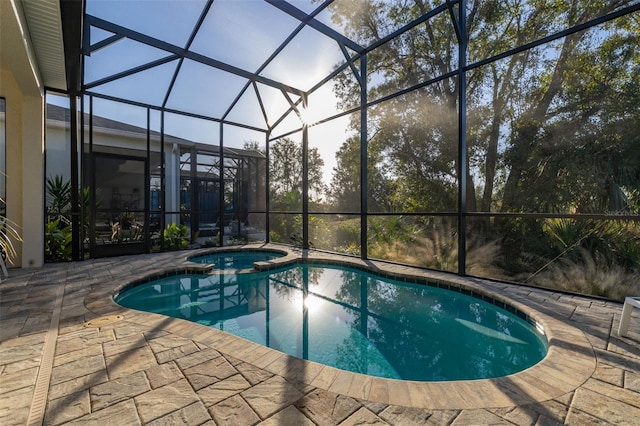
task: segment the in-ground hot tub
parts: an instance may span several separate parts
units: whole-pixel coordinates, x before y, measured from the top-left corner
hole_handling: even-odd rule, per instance
[[[254,262],[259,262],[273,260],[284,256],[287,254],[282,252],[269,250],[223,250],[199,255],[188,258],[189,261],[197,263],[210,264],[216,269],[231,270],[246,269],[253,268]]]

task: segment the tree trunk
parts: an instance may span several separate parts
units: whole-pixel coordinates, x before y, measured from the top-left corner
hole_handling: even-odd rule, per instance
[[[559,57],[554,68],[550,83],[546,89],[540,88],[541,92],[526,113],[517,120],[512,136],[512,144],[511,151],[513,155],[511,159],[511,168],[505,186],[502,211],[521,211],[522,204],[519,200],[523,172],[530,166],[528,153],[536,140],[537,136],[547,120],[548,109],[554,98],[561,93],[564,80],[567,63],[573,54],[578,42],[583,35],[582,33],[575,33],[565,38]]]

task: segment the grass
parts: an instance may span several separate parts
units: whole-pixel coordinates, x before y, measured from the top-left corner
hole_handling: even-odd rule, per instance
[[[578,259],[562,258],[553,263],[534,276],[521,276],[517,277],[529,284],[543,287],[599,296],[617,300],[623,300],[625,296],[636,295],[640,294],[640,271],[629,272],[621,266],[609,263],[584,249],[580,249]]]
[[[640,270],[630,272],[622,266],[611,263],[585,249],[578,249],[579,256],[560,258],[535,274],[528,273],[511,276],[499,266],[501,259],[502,248],[498,240],[486,242],[472,241],[468,243],[466,262],[466,272],[470,275],[489,278],[513,280],[527,284],[552,289],[557,289],[570,292],[603,297],[615,300],[623,300],[625,296],[640,294]],[[411,241],[396,240],[389,242],[375,242],[369,246],[370,257],[401,263],[416,265],[444,271],[456,272],[458,267],[458,249],[455,234],[443,228],[424,235],[413,236]]]
[[[536,286],[582,294],[599,296],[616,300],[623,300],[625,296],[640,294],[640,270],[629,266],[632,262],[621,265],[614,263],[611,256],[597,255],[591,251],[573,244],[566,254],[552,260],[532,254],[525,255],[520,269],[529,271],[516,274],[505,267],[502,244],[498,239],[489,241],[469,238],[467,242],[466,267],[467,275],[513,281]],[[458,255],[457,230],[446,222],[431,224],[429,229],[398,217],[381,219],[370,223],[368,253],[370,258],[418,266],[455,273],[458,269]],[[316,247],[355,255],[359,255],[359,220],[352,219],[333,223],[322,234],[326,240],[317,239]],[[630,258],[634,258],[634,253],[627,249]],[[617,256],[624,260],[625,256]]]
[[[389,243],[374,242],[369,248],[370,256],[376,258],[402,263],[416,265],[433,269],[456,272],[458,268],[458,248],[456,235],[445,227],[428,233],[424,235],[414,235],[411,241],[396,240]],[[491,241],[484,243],[470,241],[467,246],[466,269],[468,274],[503,279],[507,277],[502,269],[497,266],[501,257],[501,247],[498,241]]]

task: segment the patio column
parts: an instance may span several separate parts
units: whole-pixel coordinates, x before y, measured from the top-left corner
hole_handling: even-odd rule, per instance
[[[22,236],[21,267],[38,267],[44,264],[43,238],[44,232],[44,209],[43,202],[45,198],[44,189],[44,98],[40,96],[24,96],[22,104],[22,147],[21,178],[22,218],[20,222]],[[13,173],[8,169],[8,179],[19,178],[17,173]],[[8,199],[9,203],[8,209],[12,207],[12,200]],[[11,154],[6,157],[11,159]]]

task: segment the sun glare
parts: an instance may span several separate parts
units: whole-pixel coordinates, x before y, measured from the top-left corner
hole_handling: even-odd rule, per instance
[[[313,125],[316,121],[313,115],[312,111],[307,108],[300,108],[298,115],[300,120],[301,121],[303,125],[309,126]]]
[[[307,295],[307,296],[304,300],[304,306],[307,310],[308,313],[313,313],[318,311],[322,303],[321,299],[315,296],[311,295]]]

